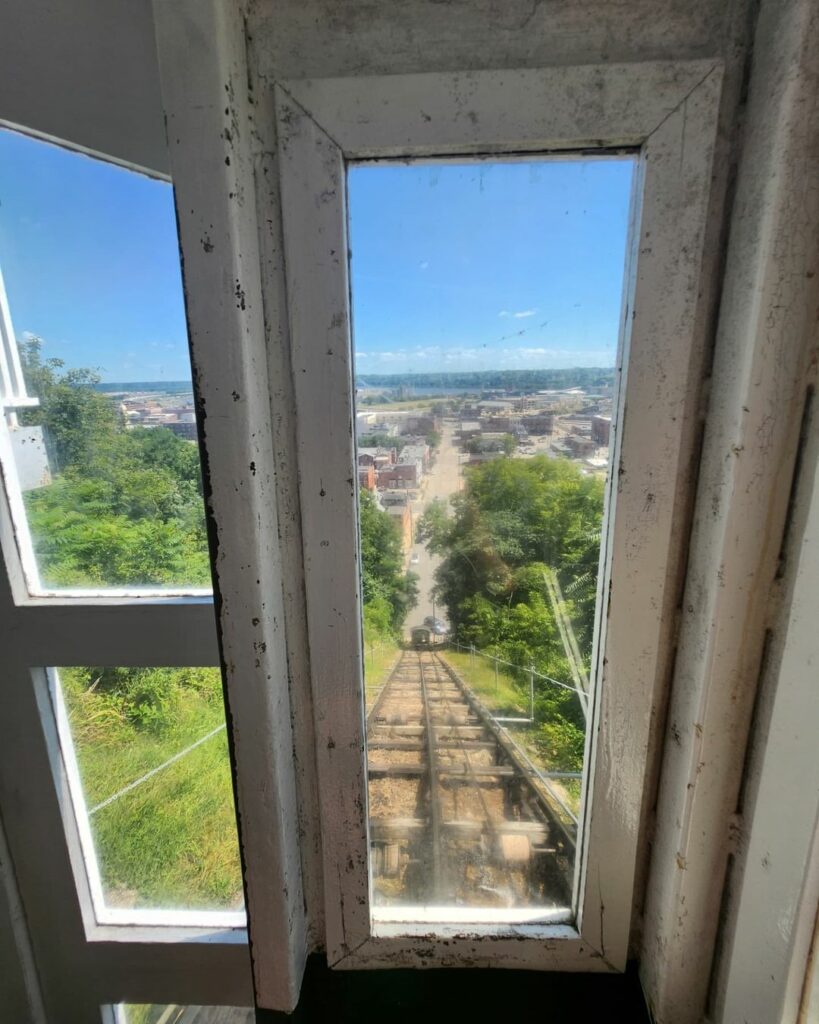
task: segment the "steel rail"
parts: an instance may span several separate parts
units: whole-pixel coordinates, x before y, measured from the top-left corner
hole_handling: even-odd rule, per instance
[[[541,783],[549,796],[571,820],[576,829],[577,818],[548,784],[528,757],[503,727],[494,722],[491,715],[455,670],[436,654],[433,656],[439,659],[444,670],[462,693],[467,703],[486,729],[493,735],[506,756],[519,770],[522,775],[526,777],[539,809],[545,816],[548,822],[562,837],[567,847],[567,852],[575,853],[576,840],[573,834],[574,829],[566,825],[539,787],[533,784],[533,780],[537,778]]]
[[[374,721],[376,713],[385,699],[389,689],[399,671],[404,665],[404,660],[409,652],[403,650],[400,656],[391,670],[386,680],[380,689],[370,709],[366,714],[366,723],[369,728],[370,720]]]
[[[443,883],[441,860],[441,819],[440,796],[438,790],[438,782],[437,755],[435,747],[436,741],[432,725],[423,661],[420,652],[418,652],[418,661],[424,719],[426,727],[429,782],[430,818],[432,845],[433,888],[433,899],[441,899]]]

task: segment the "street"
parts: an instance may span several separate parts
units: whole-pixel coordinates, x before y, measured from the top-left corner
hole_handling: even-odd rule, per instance
[[[454,440],[454,423],[446,421],[442,429],[442,438],[435,463],[427,478],[423,496],[412,504],[413,525],[417,523],[424,510],[435,499],[447,499],[460,488],[460,463],[461,453]],[[409,616],[406,627],[408,631],[423,624],[425,618],[431,616],[445,619],[445,610],[435,606],[431,594],[434,583],[434,573],[441,560],[438,556],[431,556],[423,543],[414,543],[411,549],[408,569],[419,577],[419,603]],[[413,563],[412,558],[417,555],[419,562]]]

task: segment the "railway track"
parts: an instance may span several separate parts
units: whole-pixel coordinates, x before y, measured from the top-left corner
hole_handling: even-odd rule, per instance
[[[370,831],[375,900],[380,904],[426,904],[473,907],[562,907],[570,902],[575,843],[575,824],[555,805],[535,766],[487,711],[468,685],[436,651],[404,651],[370,710],[367,719]]]

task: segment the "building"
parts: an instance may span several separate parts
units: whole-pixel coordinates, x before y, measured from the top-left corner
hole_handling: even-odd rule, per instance
[[[425,415],[421,416],[409,416],[405,422],[404,427],[404,433],[426,436],[433,432],[440,432],[441,428],[441,420],[440,416],[432,415]]]
[[[521,425],[527,430],[529,434],[539,436],[552,434],[554,425],[554,414],[551,412],[542,412],[525,415],[521,419]]]
[[[462,420],[459,425],[457,432],[457,437],[462,443],[472,438],[481,433],[481,425],[480,420]]]
[[[410,502],[410,492],[406,489],[386,489],[379,492],[379,501],[383,509],[397,506],[401,507],[408,506]]]
[[[598,446],[591,438],[578,434],[568,434],[563,440],[563,444],[568,451],[575,457],[582,457],[593,454]]]
[[[418,473],[419,479],[428,469],[430,453],[429,445],[421,444],[406,445],[402,450],[398,458],[398,464],[414,463],[418,468]]]
[[[376,490],[376,473],[374,465],[371,463],[367,465],[359,465],[358,471],[359,485],[363,488],[372,491]]]
[[[490,415],[488,416],[482,416],[480,422],[482,433],[512,433],[518,424],[517,418],[507,415]]]
[[[415,488],[420,483],[421,475],[417,461],[392,464],[377,469],[377,483],[379,490],[391,488]]]
[[[197,440],[197,426],[195,420],[191,419],[189,420],[168,420],[161,425],[168,429],[177,436],[187,440]]]
[[[397,448],[363,448],[358,448],[357,457],[358,466],[363,466],[372,465],[378,470],[394,464],[397,460]]]

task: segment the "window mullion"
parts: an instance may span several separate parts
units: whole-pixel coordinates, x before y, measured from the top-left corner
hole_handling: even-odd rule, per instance
[[[31,666],[91,665],[132,666],[210,666],[218,664],[219,658],[212,600],[190,600],[169,598],[165,599],[128,602],[120,604],[103,599],[94,603],[78,600],[39,599],[9,611],[15,622],[17,641]]]
[[[154,4],[162,87],[185,271],[188,322],[196,395],[201,413],[206,466],[205,485],[215,557],[215,584],[235,779],[257,1002],[266,1008],[293,1009],[307,952],[307,926],[303,900],[297,799],[283,605],[281,558],[256,217],[244,29],[238,8],[213,1]]]

